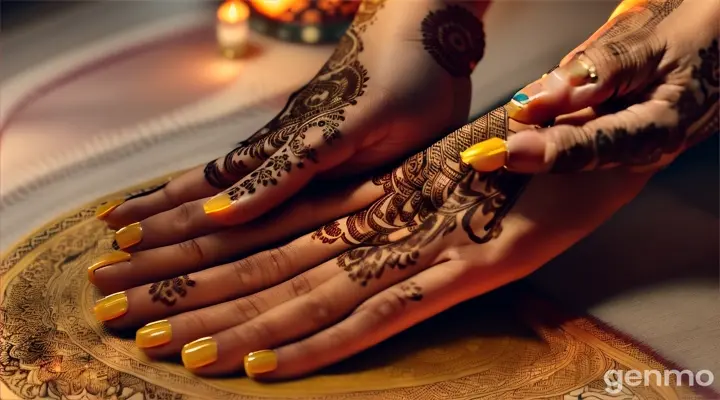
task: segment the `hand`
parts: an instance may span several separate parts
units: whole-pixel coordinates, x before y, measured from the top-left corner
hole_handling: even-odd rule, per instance
[[[541,124],[554,120],[554,127],[520,132],[509,140],[505,148],[494,150],[508,155],[499,162],[483,162],[482,144],[473,151],[473,160],[465,159],[483,171],[504,165],[515,172],[565,172],[622,166],[638,170],[654,169],[671,163],[683,150],[718,132],[719,55],[718,50],[720,0],[626,0],[610,21],[562,61],[560,67],[518,92],[512,102],[511,118],[530,124]]]
[[[428,149],[408,159],[400,168],[360,185],[346,197],[346,203],[372,200],[369,205],[284,245],[238,261],[169,280],[135,287],[98,301],[95,315],[111,328],[124,328],[152,322],[139,330],[135,341],[151,357],[167,357],[181,352],[185,366],[200,375],[218,375],[241,370],[258,379],[280,379],[306,374],[363,350],[455,304],[527,275],[593,229],[640,190],[648,176],[604,172],[585,177],[570,175],[543,176],[528,186],[529,177],[502,170],[485,175],[472,171],[459,160],[458,153],[472,143],[491,138],[505,139],[513,130],[522,127],[509,119],[502,107],[449,135]],[[96,270],[96,282],[100,288],[157,274],[154,268],[132,268],[133,260]],[[287,211],[259,226],[259,237],[293,224],[292,219],[311,219],[307,202],[283,205]],[[211,244],[196,254],[215,255],[223,248],[244,247],[243,239],[257,240],[238,227],[215,235]],[[334,203],[330,201],[315,209],[320,211]],[[166,274],[177,265],[162,266]]]
[[[291,96],[283,110],[270,122],[225,156],[193,170],[173,181],[157,193],[138,199],[108,203],[97,212],[113,229],[139,222],[135,227],[143,231],[143,243],[117,242],[123,248],[136,245],[132,251],[176,243],[233,225],[245,223],[265,214],[305,187],[310,181],[325,177],[350,177],[400,160],[432,143],[438,136],[464,124],[468,117],[471,89],[470,74],[482,57],[484,49],[484,32],[480,18],[487,3],[448,5],[438,0],[425,0],[410,7],[404,2],[395,3],[382,0],[364,0],[352,25],[340,42],[333,55],[310,82]],[[188,222],[180,227],[176,221]]]

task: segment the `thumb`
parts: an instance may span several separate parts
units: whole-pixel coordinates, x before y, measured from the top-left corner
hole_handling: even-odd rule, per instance
[[[580,126],[560,125],[543,129],[518,132],[507,140],[507,153],[506,168],[519,173],[555,172],[571,172],[621,166],[633,167],[634,170],[644,170],[648,167],[656,167],[671,161],[680,150],[683,144],[684,137],[676,128],[676,115],[658,102],[647,102],[610,115],[604,116]]]
[[[528,124],[546,124],[558,116],[602,104],[612,97],[622,96],[639,87],[651,79],[660,57],[662,46],[653,28],[647,21],[653,19],[652,10],[636,7],[609,21],[587,41],[564,59],[560,66],[516,93],[510,103],[509,116],[517,121]]]

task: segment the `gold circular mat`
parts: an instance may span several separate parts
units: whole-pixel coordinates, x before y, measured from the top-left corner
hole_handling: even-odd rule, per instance
[[[516,284],[456,307],[340,364],[304,379],[279,383],[261,384],[241,376],[221,379],[201,379],[191,374],[176,362],[156,362],[148,360],[134,346],[131,333],[126,337],[111,336],[93,317],[91,309],[99,294],[88,282],[86,269],[90,261],[110,248],[112,232],[93,217],[96,206],[106,199],[100,200],[54,220],[19,243],[3,256],[0,266],[1,302],[0,391],[3,385],[17,397],[36,399],[247,399],[270,398],[341,399],[521,399],[542,398],[563,399],[686,399],[698,397],[686,387],[632,387],[617,395],[606,394],[603,377],[608,370],[651,369],[664,370],[666,366],[628,341],[605,330],[588,318],[562,316],[551,304],[535,295],[524,284]],[[106,197],[141,195],[166,180],[166,178]]]

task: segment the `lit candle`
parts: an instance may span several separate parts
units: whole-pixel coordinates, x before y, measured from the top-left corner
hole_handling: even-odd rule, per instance
[[[236,58],[240,56],[245,52],[247,45],[249,33],[249,26],[248,21],[249,13],[249,8],[245,3],[238,0],[228,0],[219,7],[217,15],[218,19],[216,34],[218,42],[223,55],[229,58]]]

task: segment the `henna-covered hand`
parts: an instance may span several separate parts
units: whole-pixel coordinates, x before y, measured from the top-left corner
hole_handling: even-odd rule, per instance
[[[388,173],[324,197],[301,197],[251,228],[242,226],[215,233],[182,248],[150,250],[134,254],[131,261],[96,269],[95,284],[106,292],[128,289],[99,302],[124,303],[123,312],[114,312],[106,324],[116,329],[147,324],[137,332],[136,342],[150,357],[164,357],[181,353],[184,365],[198,374],[211,375],[242,371],[258,379],[277,379],[303,375],[357,353],[453,305],[525,276],[592,230],[640,189],[646,178],[601,172],[578,180],[575,175],[547,175],[534,178],[502,170],[486,174],[476,172],[461,161],[458,154],[473,143],[491,138],[502,140],[524,126],[508,119],[506,108],[500,108],[459,129]],[[169,276],[188,274],[195,287],[169,307],[154,299],[152,282]],[[299,239],[227,264],[201,270],[204,266],[220,264],[220,260],[282,239],[288,232]],[[339,214],[348,215],[313,229],[309,222]],[[170,264],[159,257],[167,252],[179,254]]]
[[[718,40],[720,36],[720,2],[703,0],[626,0],[619,11],[591,38],[568,55],[557,69],[520,91],[513,100],[512,118],[527,123],[543,123],[554,120],[554,126],[544,129],[521,132],[507,142],[508,157],[506,167],[519,172],[567,172],[621,166],[637,170],[654,170],[671,162],[684,150],[718,132],[720,113],[718,103],[720,87]]]
[[[129,250],[136,251],[176,243],[258,218],[284,202],[316,179],[350,177],[396,163],[467,122],[470,102],[470,74],[484,54],[484,31],[481,19],[488,2],[471,3],[437,0],[422,0],[413,4],[380,0],[363,0],[352,24],[327,62],[309,83],[291,95],[282,111],[262,128],[224,156],[173,180],[163,190],[147,197],[103,208],[99,214],[114,229],[140,220],[143,231],[142,241]]]

